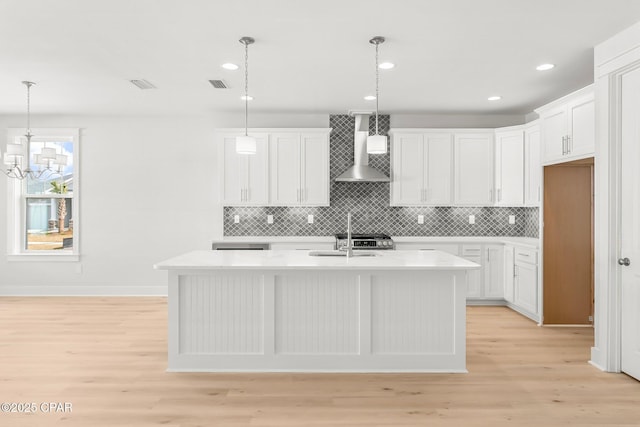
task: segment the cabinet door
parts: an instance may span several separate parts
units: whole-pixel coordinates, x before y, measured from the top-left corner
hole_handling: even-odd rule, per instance
[[[566,107],[563,107],[550,111],[543,116],[541,120],[543,147],[543,158],[545,164],[561,161],[564,155],[565,146],[564,145],[564,139],[568,134],[568,120]]]
[[[525,129],[525,198],[524,202],[526,206],[539,206],[541,195],[541,181],[540,144],[540,130],[538,125]]]
[[[503,290],[504,294],[504,299],[512,304],[514,301],[514,279],[515,275],[514,254],[514,246],[505,246],[504,251],[504,273],[503,271],[504,279],[503,278],[504,286]]]
[[[493,143],[493,138],[491,134],[455,134],[454,139],[454,203],[462,205],[493,205],[493,183],[494,179],[493,160],[494,156]]]
[[[328,134],[323,134],[303,133],[301,136],[301,145],[302,149],[301,158],[301,190],[302,204],[306,205],[325,206],[329,206],[329,143]]]
[[[426,153],[425,185],[424,193],[426,202],[431,205],[450,205],[452,198],[452,189],[451,185],[452,179],[453,149],[451,134],[424,134],[424,144]]]
[[[300,203],[300,195],[301,191],[300,178],[300,134],[295,133],[270,134],[270,200],[272,205],[296,205]]]
[[[423,139],[423,135],[418,133],[413,134],[397,134],[393,135],[392,151],[393,163],[393,180],[391,186],[392,197],[391,198],[393,205],[398,206],[419,205],[424,203],[424,165],[425,157]]]
[[[269,169],[268,164],[269,156],[268,149],[269,143],[267,134],[256,134],[257,144],[257,150],[255,154],[249,155],[242,155],[247,157],[246,182],[247,182],[246,195],[246,200],[244,204],[251,205],[263,206],[268,204],[268,197],[269,191],[268,186],[269,178],[268,173]]]
[[[496,133],[496,158],[495,169],[496,173],[495,194],[496,205],[503,206],[522,206],[524,202],[524,134],[522,130],[517,131],[501,132]]]
[[[487,245],[485,248],[485,258],[486,262],[484,265],[484,296],[488,298],[502,298],[504,295],[504,249],[503,245]]]
[[[589,99],[578,101],[569,105],[568,112],[570,119],[571,126],[568,147],[570,156],[581,156],[594,153],[595,149],[595,112],[594,99]]]
[[[537,303],[538,298],[537,283],[537,266],[533,264],[517,263],[515,267],[516,271],[515,284],[515,304],[534,314],[538,314]]]
[[[481,298],[483,295],[482,282],[483,284],[483,270],[481,267],[480,269],[467,271],[467,298],[472,299]],[[483,264],[482,249],[482,245],[462,245],[462,257],[468,260],[481,265]]]
[[[223,151],[223,162],[222,166],[224,170],[222,188],[224,205],[240,205],[244,203],[246,186],[247,160],[247,155],[237,154],[235,147],[235,143],[236,135],[225,135],[222,137]]]

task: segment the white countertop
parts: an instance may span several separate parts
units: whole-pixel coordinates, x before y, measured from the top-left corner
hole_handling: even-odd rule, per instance
[[[537,248],[540,246],[540,239],[536,238],[500,236],[391,236],[395,243],[418,243],[422,242],[429,243],[497,243],[512,244]],[[324,243],[335,243],[335,236],[228,236],[213,242],[215,243],[307,243],[311,242]]]
[[[480,269],[480,265],[456,256],[440,251],[366,251],[374,252],[376,256],[351,257],[309,256],[309,251],[295,250],[247,251],[229,250],[225,251],[193,251],[156,264],[154,268],[164,270],[341,270],[454,270]]]

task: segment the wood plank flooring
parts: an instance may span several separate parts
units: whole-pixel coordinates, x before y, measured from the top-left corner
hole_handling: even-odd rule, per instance
[[[83,426],[172,426],[503,426],[640,426],[640,383],[622,374],[605,374],[587,363],[594,332],[589,328],[543,328],[504,307],[468,307],[468,374],[236,374],[166,373],[166,298],[120,298],[0,297],[0,402],[36,402],[39,411],[29,414],[0,412],[0,426],[12,427]],[[71,402],[72,413],[42,412],[41,402]]]

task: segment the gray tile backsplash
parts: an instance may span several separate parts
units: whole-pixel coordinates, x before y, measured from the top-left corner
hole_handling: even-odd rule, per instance
[[[330,171],[331,183],[329,207],[224,207],[224,236],[325,236],[346,231],[346,212],[352,212],[354,233],[381,232],[396,236],[505,236],[538,237],[538,208],[508,207],[390,207],[389,183],[356,183],[334,182],[334,178],[352,165],[354,118],[348,115],[330,115],[330,126],[333,130],[330,139]],[[369,159],[371,166],[388,175],[390,171],[389,149],[386,155],[371,155]],[[379,120],[379,133],[387,135],[390,125],[389,115],[380,115]],[[370,133],[375,133],[375,119],[370,120]],[[468,224],[468,215],[475,215],[475,225]],[[517,221],[512,226],[508,222],[509,215],[514,215]],[[267,224],[267,215],[274,215],[274,224]],[[424,224],[418,224],[417,215],[424,215]],[[314,215],[314,224],[308,224],[307,216]],[[234,215],[240,215],[240,223],[234,224]]]

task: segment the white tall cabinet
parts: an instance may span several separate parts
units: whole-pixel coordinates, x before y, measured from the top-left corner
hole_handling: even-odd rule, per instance
[[[310,206],[329,206],[329,132],[279,132],[270,134],[269,160],[270,170],[270,205],[283,206],[305,205]]]
[[[230,132],[219,135],[218,143],[222,150],[220,169],[224,171],[222,178],[222,192],[223,204],[229,206],[260,206],[268,204],[268,133],[251,133],[257,139],[257,152],[253,154],[237,154],[235,146],[235,138],[243,133],[238,132]]]
[[[425,205],[451,205],[452,156],[453,150],[451,133],[438,132],[400,132],[393,134],[392,155],[392,161],[393,177],[391,185],[391,205],[400,206]]]

